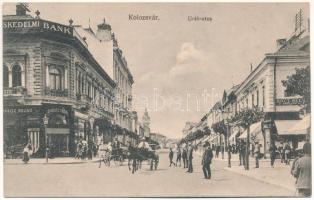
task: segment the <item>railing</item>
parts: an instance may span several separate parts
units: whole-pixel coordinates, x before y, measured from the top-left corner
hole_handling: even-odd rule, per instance
[[[45,94],[49,96],[62,97],[68,97],[68,90],[66,89],[62,90],[58,90],[46,88],[45,90]]]
[[[3,91],[3,95],[6,96],[22,96],[27,94],[27,89],[23,87],[13,87],[11,88],[4,88]]]

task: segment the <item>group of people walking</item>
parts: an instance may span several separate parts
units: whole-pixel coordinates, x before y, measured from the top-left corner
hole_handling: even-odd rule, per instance
[[[172,148],[170,148],[169,156],[169,160],[170,162],[169,167],[174,166],[178,166],[178,163],[181,168],[181,158],[183,162],[183,168],[187,168],[187,173],[193,173],[193,154],[194,148],[190,142],[189,144],[182,148],[182,151],[180,146],[178,146],[176,154],[176,162],[173,161],[174,155]],[[210,179],[211,177],[211,172],[210,165],[213,157],[213,153],[210,146],[209,142],[207,142],[202,146],[204,147],[204,151],[202,157],[202,169],[204,174],[204,178],[206,179]]]
[[[98,151],[98,147],[95,143],[91,142],[87,143],[85,140],[81,140],[77,143],[75,159],[85,159],[92,160],[93,157],[96,157]]]

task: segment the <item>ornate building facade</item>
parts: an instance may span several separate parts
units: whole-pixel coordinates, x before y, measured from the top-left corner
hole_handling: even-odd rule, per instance
[[[114,132],[114,96],[116,84],[106,71],[106,67],[98,56],[94,54],[93,45],[98,45],[97,48],[104,48],[101,43],[89,29],[84,29],[79,26],[74,26],[71,19],[69,25],[65,25],[41,19],[38,10],[35,18],[27,14],[27,8],[21,4],[17,4],[17,14],[3,16],[3,46],[4,60],[3,67],[4,139],[5,147],[24,145],[30,141],[33,147],[34,156],[43,156],[47,145],[56,156],[74,155],[77,141],[84,139],[89,143],[101,143],[112,140]],[[89,37],[82,36],[82,32],[89,33]]]

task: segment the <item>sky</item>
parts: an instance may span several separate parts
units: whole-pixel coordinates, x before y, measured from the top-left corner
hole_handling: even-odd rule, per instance
[[[222,96],[224,90],[242,82],[249,73],[251,62],[254,69],[263,58],[265,54],[276,50],[276,40],[282,38],[288,38],[292,35],[294,28],[294,15],[303,8],[305,23],[309,15],[309,3],[145,3],[31,3],[32,16],[37,9],[41,12],[40,17],[44,19],[64,24],[69,24],[69,18],[73,19],[75,25],[90,26],[96,32],[98,24],[102,23],[104,18],[111,26],[126,59],[135,82],[133,86],[133,109],[137,111],[140,121],[146,107],[151,119],[151,132],[157,132],[172,138],[182,138],[182,131],[187,121],[198,122]],[[129,15],[157,15],[160,20],[150,21],[130,20]],[[15,4],[5,4],[3,8],[3,14],[15,14]],[[188,21],[189,16],[207,17],[213,19],[208,21]]]

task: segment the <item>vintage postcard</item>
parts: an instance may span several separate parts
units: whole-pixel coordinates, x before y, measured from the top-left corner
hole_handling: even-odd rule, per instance
[[[311,109],[310,74],[310,4],[306,2],[278,3],[274,2],[262,3],[164,2],[89,2],[49,2],[6,3],[2,4],[3,62],[2,72],[3,90],[3,157],[4,197],[311,197]]]

